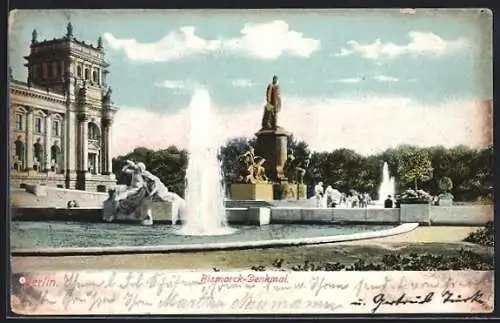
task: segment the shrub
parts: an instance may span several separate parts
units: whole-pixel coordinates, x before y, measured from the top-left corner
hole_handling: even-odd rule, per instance
[[[492,221],[489,221],[484,228],[482,228],[476,231],[469,234],[464,240],[464,241],[487,246],[494,246],[494,226]]]
[[[377,261],[373,262],[368,262],[364,259],[359,259],[351,264],[344,264],[339,262],[318,264],[306,261],[301,265],[296,265],[290,268],[293,271],[434,271],[457,270],[494,270],[494,262],[492,258],[485,255],[481,255],[465,249],[460,249],[458,255],[452,256],[446,256],[427,253],[420,254],[414,253],[407,255],[391,254],[387,254]],[[283,259],[278,259],[273,262],[272,267],[283,270]],[[265,266],[252,266],[251,270],[262,271],[266,270]]]
[[[451,179],[450,178],[445,176],[446,177],[441,178],[438,185],[441,192],[442,193],[446,193],[450,192],[453,187],[453,183]]]
[[[417,190],[409,189],[400,194],[397,198],[397,202],[400,204],[423,204],[428,203],[432,200],[432,196],[428,193],[423,190]]]

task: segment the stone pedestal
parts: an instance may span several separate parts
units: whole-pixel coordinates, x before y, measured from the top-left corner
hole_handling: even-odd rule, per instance
[[[292,134],[281,127],[277,127],[276,129],[262,129],[256,133],[257,139],[255,150],[256,155],[260,156],[266,159],[264,166],[266,170],[266,174],[272,182],[277,182],[283,177],[283,167],[287,158],[287,149],[288,137]]]
[[[283,182],[280,184],[275,185],[275,199],[286,200],[302,200],[307,198],[307,186],[303,184],[292,184],[287,182]]]
[[[230,191],[232,201],[233,200],[254,200],[273,201],[273,184],[261,183],[263,184],[231,184]]]
[[[453,206],[453,199],[451,198],[439,198],[438,206]]]

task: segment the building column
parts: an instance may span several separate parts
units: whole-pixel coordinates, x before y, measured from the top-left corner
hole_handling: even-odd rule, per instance
[[[102,174],[102,165],[101,158],[102,154],[100,150],[99,150],[96,157],[96,168],[97,174]]]
[[[111,136],[111,130],[112,120],[108,119],[104,119],[102,125],[103,123],[102,132],[102,158],[101,156],[102,164],[102,174],[109,175],[112,171],[112,161],[110,148]]]
[[[28,111],[26,115],[26,150],[26,156],[25,167],[26,167],[28,171],[33,170],[34,156],[33,130],[33,114],[34,116],[33,108],[29,107],[27,109]]]
[[[78,119],[79,123],[79,152],[79,170],[82,171],[88,172],[88,116],[84,114],[80,114]]]
[[[52,164],[51,148],[52,128],[52,116],[50,112],[46,117],[45,120],[45,134],[44,138],[45,146],[44,151],[45,149],[45,163],[44,167],[41,168],[44,169],[50,169]]]
[[[75,112],[71,111],[68,111],[65,117],[64,126],[65,124],[65,147],[64,151],[65,168],[67,172],[76,171],[76,135],[75,131],[76,119]]]

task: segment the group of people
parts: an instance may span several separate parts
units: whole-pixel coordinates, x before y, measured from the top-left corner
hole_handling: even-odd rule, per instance
[[[371,196],[367,193],[350,192],[350,194],[342,193],[336,189],[329,185],[324,190],[323,183],[324,182],[320,182],[315,186],[314,191],[316,203],[316,207],[329,208],[341,207],[344,208],[367,208],[372,202]]]

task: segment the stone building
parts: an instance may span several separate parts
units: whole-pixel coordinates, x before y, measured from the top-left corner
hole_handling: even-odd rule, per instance
[[[18,188],[28,184],[42,184],[64,188],[93,191],[105,191],[117,182],[112,172],[112,159],[110,154],[112,119],[118,109],[112,105],[111,90],[106,81],[109,64],[105,61],[101,37],[96,46],[76,39],[73,35],[73,26],[69,23],[64,37],[41,41],[37,40],[37,30],[33,31],[29,55],[25,56],[28,75],[26,82],[13,79],[11,72],[10,89],[10,116],[11,168],[11,187]]]

